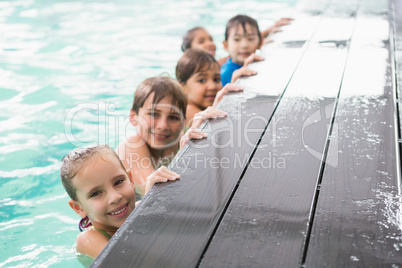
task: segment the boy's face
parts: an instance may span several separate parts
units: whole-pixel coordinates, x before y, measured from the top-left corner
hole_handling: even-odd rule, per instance
[[[220,75],[220,69],[218,64],[214,64],[209,67],[211,68],[206,68],[192,75],[183,86],[184,89],[187,94],[188,104],[196,106],[203,110],[210,106],[212,106],[216,96],[217,92],[222,89],[222,85]]]
[[[236,27],[229,31],[228,40],[223,42],[224,47],[226,51],[228,51],[232,61],[238,64],[243,65],[246,58],[256,51],[261,45],[261,41],[258,35],[257,29],[256,29],[249,24],[245,24],[246,33],[240,23]]]
[[[131,116],[132,123],[137,127],[138,133],[145,142],[153,149],[163,149],[171,146],[177,142],[184,125],[184,117],[179,108],[173,105],[173,101],[171,95],[164,98],[158,103],[153,105],[154,92],[146,99],[143,106],[139,110],[137,115],[133,110]]]
[[[131,177],[131,171],[128,175],[116,157],[106,153],[93,160],[80,172],[73,179],[73,184],[77,190],[77,201],[70,200],[70,206],[82,217],[88,216],[93,224],[98,228],[106,230],[113,228],[119,228],[126,219],[135,208],[135,199],[134,184]]]
[[[191,48],[198,48],[207,51],[214,56],[216,51],[216,46],[210,34],[204,29],[199,29],[194,32],[194,37],[192,42],[191,43]]]

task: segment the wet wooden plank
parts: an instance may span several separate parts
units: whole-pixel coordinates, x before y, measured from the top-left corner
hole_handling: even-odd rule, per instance
[[[391,57],[392,53],[389,44],[388,1],[362,1],[362,6],[359,13],[343,83],[335,122],[324,172],[305,263],[305,267],[400,267],[402,263],[402,246],[400,208],[400,164],[396,133],[398,129],[396,117],[395,100]]]
[[[347,5],[334,3],[328,6],[322,18],[319,22],[320,26],[311,41],[279,105],[254,157],[243,178],[201,262],[201,267],[296,267],[300,266],[311,207],[315,194],[328,133],[348,54],[348,46],[353,30],[358,2],[354,1]]]
[[[276,77],[269,77],[269,83],[259,84],[254,84],[256,77],[250,78],[248,83],[244,83],[245,92],[240,94],[230,94],[223,99],[219,108],[229,113],[228,119],[210,121],[206,126],[206,131],[210,133],[208,139],[191,143],[187,150],[176,158],[170,167],[181,175],[180,181],[155,186],[115,235],[98,258],[93,263],[92,267],[109,267],[115,265],[126,267],[190,267],[196,265],[229,200],[232,193],[236,186],[245,166],[264,130],[303,52],[303,47],[282,47],[278,41],[278,51],[282,51],[283,55],[275,55],[253,67],[260,71],[264,69],[273,70],[272,66],[283,75]],[[299,30],[306,33],[305,41],[313,33],[315,22],[314,16],[310,17],[310,28]],[[285,59],[287,65],[282,64]]]
[[[118,262],[120,267],[190,267],[196,264],[207,241],[241,174],[243,169],[275,106],[279,95],[261,98],[233,95],[226,99],[228,105],[232,105],[232,109],[248,112],[235,115],[231,114],[227,120],[220,120],[212,122],[206,126],[211,128],[210,135],[207,139],[194,143],[180,159],[172,166],[173,170],[182,175],[180,181],[158,185],[144,199],[141,204],[131,215],[109,243],[101,255],[94,263],[94,267],[110,267]],[[243,128],[252,130],[248,135],[248,142],[243,137]],[[258,120],[249,120],[254,112],[262,115]],[[242,143],[241,147],[237,147],[237,143]],[[232,146],[227,144],[235,142]]]
[[[399,113],[399,123],[402,127],[402,108],[401,110],[402,104],[402,0],[393,0],[391,7],[393,7],[393,21],[392,25],[393,27],[394,41],[393,46],[394,44],[394,50],[395,70],[396,76],[395,76],[398,95]],[[402,133],[402,128],[400,128],[400,133]],[[399,136],[401,139],[401,134]],[[402,142],[400,139],[400,143]]]

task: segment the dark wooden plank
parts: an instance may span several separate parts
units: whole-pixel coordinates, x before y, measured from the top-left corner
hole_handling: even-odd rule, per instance
[[[180,181],[158,185],[151,190],[150,194],[145,197],[141,204],[130,216],[109,243],[101,255],[94,263],[94,267],[109,267],[117,263],[122,267],[188,267],[196,264],[201,253],[238,179],[247,160],[262,132],[275,106],[279,96],[245,98],[246,92],[243,96],[233,95],[225,99],[230,108],[239,111],[244,110],[248,113],[230,115],[228,119],[214,121],[206,126],[212,128],[208,139],[196,142],[187,151],[171,168],[182,175]],[[252,113],[266,114],[259,120],[250,120]],[[252,129],[248,136],[248,142],[242,137],[244,129]],[[224,168],[226,162],[236,164]],[[237,156],[246,156],[238,161]],[[224,145],[235,142],[234,146]],[[237,147],[237,143],[242,143],[241,147]]]
[[[362,1],[362,7],[357,16],[357,21],[344,78],[335,122],[327,158],[338,165],[325,165],[325,167],[305,263],[305,267],[401,267],[402,263],[401,248],[402,244],[401,227],[399,152],[397,144],[397,136],[396,111],[395,107],[391,53],[389,44],[388,1],[377,1]]]
[[[401,110],[402,104],[402,0],[394,0],[391,6],[393,9],[393,20],[392,27],[393,25],[394,43],[394,58],[395,62],[396,82],[398,95],[399,113],[399,117],[400,133],[402,133],[402,108]],[[401,138],[401,134],[399,134],[399,138]]]
[[[348,53],[348,42],[352,35],[357,5],[357,0],[346,5],[334,3],[328,6],[319,23],[319,27],[301,61],[274,115],[269,128],[263,137],[259,148],[256,152],[211,243],[201,262],[201,267],[299,267],[312,203],[314,199],[322,158],[335,103],[340,87]]]
[[[240,94],[230,94],[223,99],[219,108],[229,113],[228,119],[211,121],[205,126],[209,135],[208,139],[192,142],[185,152],[175,158],[175,162],[171,164],[171,168],[182,175],[180,181],[160,185],[156,185],[113,237],[99,257],[93,263],[92,267],[109,267],[115,265],[126,267],[190,267],[196,265],[233,191],[254,148],[261,136],[304,50],[303,46],[294,48],[282,46],[277,42],[278,49],[272,48],[284,54],[280,57],[273,56],[253,67],[258,71],[273,69],[269,66],[275,66],[275,70],[284,75],[276,77],[270,77],[261,84],[252,84],[256,77],[250,78],[248,83],[244,83],[245,92]],[[306,34],[305,41],[310,37],[316,26],[313,15],[309,28],[299,29]],[[287,64],[282,64],[285,59]]]

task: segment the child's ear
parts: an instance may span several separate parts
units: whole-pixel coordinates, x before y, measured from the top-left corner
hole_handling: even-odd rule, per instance
[[[228,44],[226,40],[225,40],[222,42],[225,50],[229,52],[228,48]]]
[[[138,123],[136,119],[136,112],[131,109],[130,112],[130,118],[129,116],[130,121],[133,126],[136,126]]]
[[[131,169],[127,169],[126,171],[128,175],[129,179],[133,185],[134,187],[134,181],[132,176],[132,172]]]
[[[74,200],[69,200],[68,202],[71,208],[79,215],[83,218],[87,216],[87,213],[84,211],[79,203],[80,202],[78,202]]]

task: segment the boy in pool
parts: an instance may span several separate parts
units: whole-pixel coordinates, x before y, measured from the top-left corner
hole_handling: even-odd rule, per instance
[[[198,129],[204,118],[214,118],[227,116],[226,112],[220,111],[216,109],[210,109],[199,115],[199,119],[185,135],[183,133],[187,103],[186,97],[180,84],[172,78],[160,76],[146,79],[136,89],[132,108],[130,111],[130,121],[132,125],[136,127],[137,131],[136,135],[130,137],[120,143],[117,149],[117,153],[126,169],[130,169],[133,175],[134,183],[139,194],[145,195],[146,178],[162,165],[167,166],[173,159],[179,149],[183,147],[188,140],[193,139],[201,139],[207,136]]]
[[[183,88],[187,96],[187,107],[186,116],[187,124],[190,125],[193,119],[196,114],[205,110],[210,106],[215,107],[225,94],[229,91],[239,91],[243,89],[237,85],[229,84],[223,88],[222,87],[220,76],[220,68],[219,64],[211,54],[205,50],[193,48],[191,49],[187,49],[179,60],[176,67],[176,78]]]
[[[68,203],[75,212],[83,218],[80,222],[80,228],[89,228],[78,235],[76,241],[76,247],[77,251],[93,258],[97,257],[111,238],[135,208],[136,204],[134,185],[132,175],[130,170],[126,170],[114,150],[106,145],[91,146],[78,148],[63,156],[61,171],[61,179],[64,187],[71,199]],[[146,180],[145,193],[147,193],[155,183],[179,179],[179,175],[165,167],[162,167],[150,175]]]
[[[255,54],[256,50],[261,46],[262,42],[261,36],[257,22],[251,17],[244,15],[237,15],[229,20],[226,27],[225,36],[225,40],[223,43],[225,50],[229,52],[230,57],[221,67],[220,72],[223,86],[232,81],[235,77],[257,74],[247,69],[247,65],[254,61],[258,61],[263,60],[263,58]]]

